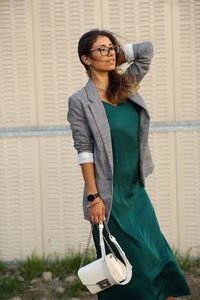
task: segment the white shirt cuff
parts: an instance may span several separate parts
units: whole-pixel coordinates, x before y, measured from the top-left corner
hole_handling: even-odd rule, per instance
[[[78,154],[78,163],[79,165],[85,163],[90,162],[94,162],[93,153],[89,152],[82,152]]]
[[[131,44],[125,44],[125,57],[128,63],[132,62],[134,60],[134,56],[133,45]]]

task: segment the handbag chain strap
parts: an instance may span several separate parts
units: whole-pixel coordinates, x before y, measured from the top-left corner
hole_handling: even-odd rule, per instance
[[[94,224],[91,224],[91,228],[89,234],[88,240],[85,248],[83,252],[81,261],[79,269],[80,268],[83,266],[83,265],[86,258],[88,252],[91,239],[94,227]],[[110,245],[106,239],[104,235],[103,236],[103,237],[109,249],[115,258],[116,258],[116,256],[113,250]],[[110,236],[111,234],[109,230],[108,225],[107,226],[106,222],[103,222],[107,231],[107,232]]]
[[[91,239],[94,226],[94,224],[91,224],[91,228],[89,234],[88,240],[85,248],[83,252],[81,261],[79,269],[80,268],[83,266],[86,256],[88,252],[89,247]]]

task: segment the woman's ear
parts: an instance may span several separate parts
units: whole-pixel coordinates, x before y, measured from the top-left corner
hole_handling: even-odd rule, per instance
[[[91,65],[91,63],[89,59],[88,60],[88,56],[84,55],[81,56],[81,61],[85,64],[89,66]]]

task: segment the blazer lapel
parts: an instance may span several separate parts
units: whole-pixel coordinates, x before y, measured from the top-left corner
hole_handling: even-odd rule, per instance
[[[139,94],[139,93],[134,94],[136,95],[129,94],[128,97],[131,101],[137,104],[142,107],[145,111],[149,119],[150,117],[150,116],[145,103],[142,98]]]
[[[90,77],[85,87],[85,90],[88,98],[90,102],[89,107],[91,111],[95,121],[100,133],[105,149],[107,155],[111,170],[113,176],[113,161],[112,146],[110,128],[106,113],[102,102],[100,98],[96,88]]]

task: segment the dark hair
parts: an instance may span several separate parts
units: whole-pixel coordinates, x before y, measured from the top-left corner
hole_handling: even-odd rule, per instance
[[[109,71],[109,86],[107,90],[107,98],[113,103],[117,103],[122,101],[126,101],[127,97],[129,93],[135,94],[140,86],[136,82],[134,77],[129,74],[127,77],[125,73],[119,73],[117,67],[115,70]],[[84,63],[81,59],[82,55],[90,55],[90,51],[94,42],[95,42],[98,36],[104,36],[108,37],[113,44],[119,46],[121,51],[116,55],[116,66],[120,65],[118,63],[120,52],[124,52],[121,45],[112,32],[105,30],[94,29],[89,31],[82,35],[78,43],[78,52],[79,58],[81,62],[84,66],[86,70],[87,76],[91,77],[90,67]]]

